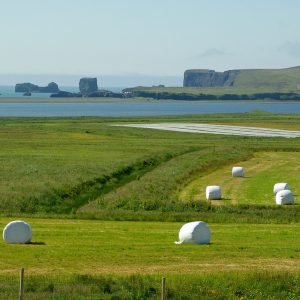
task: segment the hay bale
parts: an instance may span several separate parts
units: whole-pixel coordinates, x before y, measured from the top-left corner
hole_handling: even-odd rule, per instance
[[[211,235],[211,231],[207,224],[205,222],[201,221],[195,221],[197,222],[192,222],[184,224],[181,228],[179,232],[179,241],[174,243],[179,244],[209,244],[210,242]]]
[[[206,189],[206,199],[209,200],[220,200],[222,197],[221,189],[220,186],[207,186]]]
[[[27,223],[23,221],[13,221],[9,223],[8,223],[4,229],[3,232],[3,238],[7,243],[16,244],[23,244],[30,243],[31,241],[32,235],[32,231],[31,226]]]
[[[233,167],[232,170],[232,176],[235,177],[244,177],[244,168],[242,167]]]
[[[289,190],[282,190],[276,193],[276,204],[279,205],[290,205],[294,204],[294,197],[293,193]]]
[[[274,186],[273,191],[275,196],[279,191],[284,190],[291,190],[291,189],[288,183],[276,183]]]

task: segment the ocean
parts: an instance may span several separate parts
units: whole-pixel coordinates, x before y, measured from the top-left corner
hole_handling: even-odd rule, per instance
[[[230,101],[217,102],[213,101],[160,101],[138,102],[131,102],[124,100],[125,101],[93,103],[89,102],[73,103],[52,103],[48,102],[42,103],[0,103],[0,117],[65,117],[88,116],[111,116],[115,117],[126,116],[161,116],[182,115],[203,114],[226,113],[243,113],[255,110],[261,110],[276,113],[300,113],[300,102],[252,102]]]

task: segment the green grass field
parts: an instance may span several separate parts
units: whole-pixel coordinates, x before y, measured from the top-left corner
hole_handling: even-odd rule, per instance
[[[182,280],[196,286],[194,281],[198,278],[201,283],[198,288],[203,289],[205,280],[213,281],[213,276],[219,279],[205,288],[205,294],[230,295],[233,289],[237,289],[233,284],[227,292],[223,290],[224,286],[224,279],[228,283],[240,274],[239,281],[260,273],[263,281],[270,276],[279,276],[278,272],[297,278],[300,265],[300,224],[273,225],[253,224],[210,224],[212,232],[211,245],[178,245],[174,244],[178,237],[178,231],[183,223],[139,222],[119,222],[80,220],[42,219],[35,219],[25,218],[32,226],[34,234],[32,244],[26,245],[10,245],[0,242],[0,250],[4,258],[0,262],[0,283],[3,287],[2,295],[8,294],[12,283],[17,281],[16,275],[19,267],[23,266],[26,271],[28,293],[33,292],[37,297],[36,291],[43,292],[50,297],[51,293],[68,294],[69,285],[75,285],[74,289],[78,291],[74,282],[77,278],[77,284],[82,288],[86,285],[86,290],[81,296],[93,294],[95,299],[97,294],[102,295],[106,284],[112,284],[113,280],[108,278],[119,276],[119,280],[135,275],[157,286],[154,296],[158,297],[159,275],[170,278],[172,290],[176,293],[176,287]],[[95,285],[99,277],[106,278],[106,283],[100,280],[96,293],[89,289],[91,284]],[[11,218],[0,218],[1,229]],[[195,291],[185,289],[187,300],[189,295],[196,296]],[[241,293],[247,291],[249,287],[241,287]],[[177,293],[178,299],[185,294]],[[268,296],[273,293],[264,291]],[[257,291],[263,292],[262,286]],[[146,276],[152,276],[151,280]],[[54,289],[49,288],[52,284]],[[177,282],[174,286],[173,280]],[[273,287],[277,285],[274,281]]]
[[[28,299],[160,299],[160,276],[167,276],[169,299],[211,299],[299,299],[300,293],[299,179],[300,139],[262,138],[183,133],[112,126],[116,124],[158,122],[191,122],[238,125],[300,130],[300,115],[278,115],[262,112],[253,113],[170,117],[134,118],[0,118],[0,192],[1,229],[11,220],[23,219],[31,224],[33,229],[33,243],[28,245],[10,245],[0,242],[0,299],[13,299],[17,297],[18,269],[24,266],[26,271],[25,289]],[[175,245],[181,225],[194,220],[208,221],[213,233],[210,246]],[[276,207],[272,190],[274,182],[289,181],[296,196],[296,206]],[[208,204],[203,198],[206,184],[221,184],[226,200]],[[247,177],[233,179],[230,173],[232,165],[245,166]]]
[[[297,272],[300,266],[300,224],[210,224],[212,232],[211,245],[179,245],[173,244],[178,238],[178,232],[183,223],[171,222],[125,222],[86,220],[40,219],[24,218],[32,225],[34,234],[32,244],[26,245],[11,245],[1,241],[0,250],[5,259],[0,261],[0,274],[14,274],[20,266],[24,266],[29,274],[86,274],[90,275],[109,274],[178,274],[179,270],[185,274],[221,271],[259,270],[264,271],[274,268],[279,270]],[[4,225],[12,218],[1,218],[1,231]]]
[[[93,211],[118,209],[129,210],[176,210],[176,204],[181,211],[180,192],[190,180],[202,173],[210,172],[224,165],[229,166],[235,163],[251,158],[255,152],[263,150],[274,151],[299,151],[299,139],[292,140],[236,137],[217,135],[201,135],[130,128],[113,127],[109,124],[132,122],[178,121],[205,122],[221,124],[241,124],[291,129],[298,129],[300,124],[298,115],[277,116],[272,114],[254,113],[252,114],[183,117],[122,119],[112,118],[36,119],[1,119],[0,135],[1,141],[0,157],[1,163],[0,175],[3,179],[0,183],[0,208],[2,213],[44,213],[51,214],[90,211],[91,205]],[[192,204],[189,210],[194,211]]]
[[[211,201],[211,204],[218,205],[234,205],[243,204],[274,205],[275,198],[273,194],[273,187],[276,182],[289,182],[295,195],[295,204],[299,206],[298,196],[300,192],[300,187],[298,183],[300,176],[300,167],[298,166],[300,159],[300,153],[296,152],[258,152],[251,159],[240,163],[247,171],[245,177],[241,178],[233,178],[231,175],[231,168],[227,166],[206,175],[202,175],[188,183],[181,192],[180,197],[181,201],[188,201],[192,200],[205,201],[205,188],[209,185],[221,185],[224,200],[218,201]]]

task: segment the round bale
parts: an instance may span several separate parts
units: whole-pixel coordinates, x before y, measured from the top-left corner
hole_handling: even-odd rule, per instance
[[[291,190],[291,189],[288,183],[276,183],[274,186],[273,191],[275,196],[279,191],[284,190]]]
[[[209,244],[210,242],[211,235],[211,231],[207,224],[205,222],[201,221],[195,221],[197,222],[192,222],[184,224],[181,228],[179,232],[179,241],[174,243],[179,244]]]
[[[235,177],[244,177],[244,168],[242,167],[233,167],[232,170],[232,176]]]
[[[26,222],[17,220],[18,221],[13,221],[7,224],[3,231],[3,238],[7,243],[14,244],[23,244],[30,243],[31,241],[32,235],[32,231],[31,226],[27,223]]]
[[[206,189],[206,199],[209,200],[220,200],[222,198],[221,187],[219,186],[207,186]]]
[[[294,197],[293,193],[289,190],[282,190],[278,192],[277,191],[276,198],[276,204],[279,205],[290,205],[294,204]]]

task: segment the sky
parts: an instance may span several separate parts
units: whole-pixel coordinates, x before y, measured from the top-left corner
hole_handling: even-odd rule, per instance
[[[114,80],[127,77],[134,81],[138,78],[161,81],[176,82],[182,79],[184,70],[192,68],[202,68],[222,71],[230,69],[259,68],[282,68],[300,65],[300,20],[299,16],[300,4],[299,0],[139,0],[0,0],[1,13],[0,24],[0,84],[5,84],[16,79],[43,75],[41,82],[50,76],[60,78],[63,84],[71,83],[81,76],[97,76]]]

